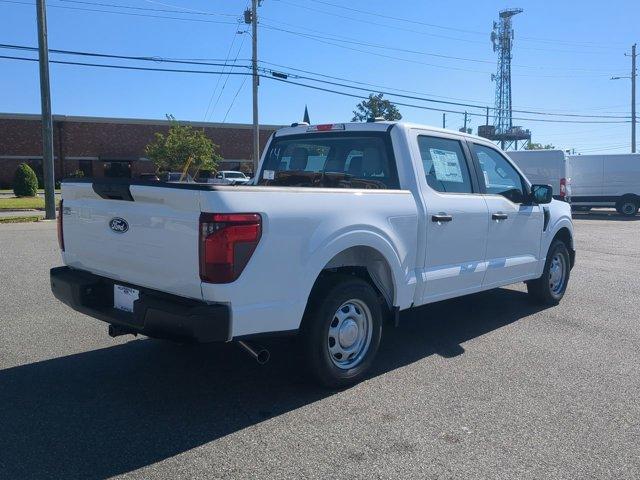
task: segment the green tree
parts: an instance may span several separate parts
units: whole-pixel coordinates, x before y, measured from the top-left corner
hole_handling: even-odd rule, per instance
[[[222,158],[219,152],[219,147],[215,144],[205,135],[204,130],[195,129],[190,126],[180,125],[173,116],[167,114],[167,119],[172,123],[166,135],[162,133],[156,133],[153,141],[146,146],[145,151],[146,155],[154,162],[157,172],[182,171],[186,168],[189,173],[195,178],[201,169],[215,171]]]
[[[366,121],[372,118],[382,117],[386,120],[400,120],[402,116],[397,107],[388,100],[384,99],[382,93],[375,94],[371,93],[366,101],[364,100],[358,104],[353,112],[354,115],[351,121]]]
[[[38,179],[33,169],[27,163],[23,163],[18,166],[14,176],[13,189],[15,196],[20,197],[32,197],[36,196],[38,188]]]
[[[524,146],[525,151],[526,150],[548,150],[555,149],[554,145],[550,144],[542,145],[544,144],[538,143],[534,143],[530,141]]]

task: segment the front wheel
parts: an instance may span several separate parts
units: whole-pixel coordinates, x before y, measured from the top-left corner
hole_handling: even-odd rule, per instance
[[[561,240],[554,240],[551,245],[548,252],[542,276],[540,278],[527,282],[527,289],[530,296],[538,303],[545,305],[557,305],[564,295],[567,287],[570,275],[570,259],[567,247]]]
[[[329,275],[318,284],[315,288],[302,325],[303,346],[308,364],[312,373],[322,385],[332,388],[343,388],[362,380],[373,362],[380,343],[382,330],[382,310],[377,294],[370,284],[359,278],[345,275]]]

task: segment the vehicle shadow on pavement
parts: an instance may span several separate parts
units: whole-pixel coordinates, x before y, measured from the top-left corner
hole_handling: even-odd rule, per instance
[[[291,339],[271,340],[272,362],[260,367],[235,345],[180,346],[166,342],[144,339],[102,349],[53,359],[0,371],[0,470],[4,478],[106,478],[150,465],[334,394],[313,385],[306,377]],[[380,353],[371,376],[375,377],[434,354],[450,357],[464,353],[461,343],[517,321],[540,310],[529,302],[526,293],[501,289],[419,308],[402,315],[400,328],[386,328]]]

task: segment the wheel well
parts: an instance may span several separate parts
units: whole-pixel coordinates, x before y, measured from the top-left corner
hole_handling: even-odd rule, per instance
[[[627,200],[633,200],[636,204],[640,204],[640,197],[635,194],[629,193],[621,196],[619,201],[617,203],[619,204]]]
[[[559,240],[563,242],[566,246],[569,253],[570,258],[571,268],[573,267],[575,260],[575,250],[573,244],[573,239],[571,233],[568,228],[562,227],[555,235],[552,241]]]
[[[385,257],[377,250],[371,247],[363,246],[357,246],[345,250],[336,255],[327,263],[314,283],[314,289],[320,279],[324,276],[334,273],[339,273],[357,276],[370,284],[376,291],[389,309],[392,310],[395,291],[392,271]]]

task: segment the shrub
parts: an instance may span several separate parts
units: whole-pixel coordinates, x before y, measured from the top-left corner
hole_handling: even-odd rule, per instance
[[[13,188],[14,194],[18,197],[32,197],[37,194],[38,186],[38,179],[33,169],[25,163],[23,163],[18,166],[14,176]]]

